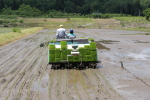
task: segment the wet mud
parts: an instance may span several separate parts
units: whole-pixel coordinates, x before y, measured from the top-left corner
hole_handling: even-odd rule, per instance
[[[149,41],[149,37],[145,35],[141,36],[142,35],[119,35],[128,33],[131,34],[138,33],[133,31],[114,30],[106,29],[75,29],[76,34],[77,38],[82,37],[89,37],[89,33],[92,39],[93,37],[97,44],[98,59],[101,61],[97,66],[97,69],[93,69],[91,68],[79,70],[73,69],[61,69],[55,70],[51,69],[51,65],[47,64],[47,57],[48,53],[47,50],[48,41],[49,41],[55,38],[55,34],[49,34],[55,30],[45,29],[36,34],[33,34],[29,36],[1,47],[0,48],[0,100],[148,100],[150,92],[150,82],[149,84],[150,76],[150,52],[149,43],[135,43],[134,39],[135,40],[144,41]],[[100,33],[98,34],[91,34],[93,33]]]
[[[96,40],[96,43],[97,49],[102,50],[102,49],[106,50],[110,50],[110,48],[108,48],[101,44],[102,43],[98,41],[98,43]]]

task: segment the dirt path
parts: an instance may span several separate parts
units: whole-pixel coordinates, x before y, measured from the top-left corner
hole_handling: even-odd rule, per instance
[[[100,29],[95,29],[75,30],[78,37],[91,37],[98,41],[99,45],[102,44],[110,49],[109,50],[103,49],[98,50],[99,59],[104,63],[98,66],[98,69],[74,70],[73,69],[55,70],[51,70],[51,65],[47,65],[47,57],[48,53],[46,47],[40,47],[40,43],[45,43],[55,37],[55,30],[44,29],[36,34],[31,35],[27,37],[6,45],[1,47],[0,48],[0,100],[125,100],[136,100],[147,99],[150,93],[150,86],[149,79],[150,81],[150,76],[147,70],[150,70],[149,65],[149,56],[144,57],[144,53],[142,53],[145,60],[139,60],[135,58],[133,53],[141,52],[143,49],[145,50],[150,43],[140,44],[142,43],[133,43],[137,41],[136,40],[149,42],[149,39],[145,36],[137,36],[119,35],[122,33],[137,33],[133,31],[110,30]],[[115,40],[119,42],[111,42],[112,44],[107,43],[107,44],[101,42],[110,42],[111,39],[113,41]],[[122,60],[124,68],[121,68],[120,60],[121,62]],[[145,51],[148,55],[150,52]],[[107,39],[109,41],[103,41]]]

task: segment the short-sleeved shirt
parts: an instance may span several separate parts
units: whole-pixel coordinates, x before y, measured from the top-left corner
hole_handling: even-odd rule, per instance
[[[70,33],[67,35],[68,39],[72,39],[76,38],[76,35],[72,33],[73,34]]]
[[[61,28],[57,29],[56,35],[56,39],[65,39],[67,36],[66,30],[64,28]]]

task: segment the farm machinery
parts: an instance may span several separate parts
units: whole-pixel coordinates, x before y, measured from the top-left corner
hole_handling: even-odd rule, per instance
[[[78,39],[72,39],[74,40],[68,39],[59,39],[54,41],[50,43],[49,42],[48,49],[48,63],[51,64],[52,64],[52,69],[56,69],[71,68],[96,68],[97,63],[99,62],[98,60],[96,44],[94,41],[92,42],[87,38],[80,38]]]

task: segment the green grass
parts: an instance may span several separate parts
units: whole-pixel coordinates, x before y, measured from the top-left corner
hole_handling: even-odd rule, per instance
[[[146,27],[146,25],[150,23],[150,21],[146,20],[146,18],[144,17],[115,17],[113,18],[117,20],[121,22],[120,23],[123,28],[115,28],[117,29],[130,30],[137,31],[150,32],[150,30],[144,30],[146,29],[150,29],[150,27]],[[134,27],[135,28],[130,28],[130,27]],[[145,25],[145,27],[142,26]]]
[[[89,28],[93,25],[88,25],[89,23],[93,23],[94,25],[95,21],[93,19],[89,18],[69,18],[69,20],[66,18],[60,18],[62,19],[56,18],[58,19],[54,18],[46,18],[48,19],[40,18],[24,18],[24,23],[28,25],[36,23],[35,24],[35,26],[39,27],[41,26],[47,28],[55,29],[59,27],[60,24],[63,24],[64,28],[69,28],[69,29],[73,28],[77,28],[81,26],[85,28]],[[60,20],[62,21],[59,21]]]
[[[149,32],[150,32],[150,28],[145,27],[141,28],[143,27],[138,27],[136,28],[121,28],[121,30],[125,30],[136,31]],[[120,29],[119,27],[118,29]]]
[[[9,32],[13,32],[13,28],[0,28],[0,34],[9,33]],[[28,28],[17,28],[21,30],[27,29]]]
[[[125,23],[135,23],[133,22],[140,23],[148,23],[150,21],[147,21],[145,17],[114,17],[114,19],[121,21]]]
[[[136,33],[134,34],[120,34],[123,35],[150,35],[150,33]]]

